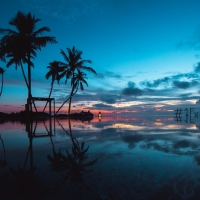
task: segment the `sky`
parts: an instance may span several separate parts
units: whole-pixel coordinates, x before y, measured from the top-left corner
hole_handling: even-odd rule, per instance
[[[49,97],[51,79],[47,80],[44,75],[48,72],[47,66],[51,61],[64,61],[60,51],[74,46],[83,52],[82,58],[92,60],[90,66],[96,71],[97,75],[87,73],[88,88],[86,85],[84,91],[80,91],[73,97],[72,112],[85,111],[89,110],[94,113],[127,113],[131,114],[172,112],[178,107],[191,107],[199,105],[200,85],[200,14],[199,10],[200,0],[59,0],[1,0],[0,7],[0,28],[15,28],[9,25],[9,21],[20,11],[29,13],[42,20],[37,23],[37,29],[47,25],[52,31],[44,35],[49,36],[55,36],[58,43],[50,44],[37,53],[32,70],[32,97]],[[23,110],[27,96],[27,89],[20,68],[16,70],[14,65],[6,69],[6,64],[0,61],[0,66],[7,70],[4,74],[4,86],[2,95],[0,99],[0,112],[17,112]],[[69,83],[65,84],[65,78],[59,84],[55,83],[52,95],[55,100],[57,109],[68,96],[71,88]],[[44,107],[44,103],[35,102],[40,110]],[[60,113],[67,113],[67,107],[66,103]]]

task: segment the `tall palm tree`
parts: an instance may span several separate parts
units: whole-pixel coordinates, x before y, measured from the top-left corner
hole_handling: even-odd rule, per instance
[[[27,63],[28,67],[28,106],[30,110],[31,102],[31,66],[33,66],[33,63],[31,61],[32,58],[36,57],[36,52],[37,50],[41,50],[41,48],[46,46],[47,43],[56,43],[55,37],[45,36],[39,36],[41,35],[45,32],[49,32],[51,30],[47,27],[43,27],[36,30],[36,23],[40,21],[40,19],[35,18],[35,16],[30,13],[26,14],[23,13],[19,11],[16,15],[9,23],[11,25],[15,27],[16,31],[9,29],[4,29],[0,28],[0,34],[4,35],[1,40],[0,51],[0,57],[6,56],[7,57],[11,57],[16,55],[17,53],[17,60],[19,61],[17,65],[22,62]],[[12,63],[12,59],[11,58],[10,63]]]
[[[1,86],[0,96],[1,96],[3,88],[3,75],[5,71],[1,66],[0,68],[0,73],[2,77],[0,78],[2,79]]]
[[[71,83],[75,83],[74,81],[75,74],[78,70],[82,70],[90,72],[94,74],[96,74],[96,71],[90,67],[86,66],[85,67],[85,63],[91,63],[91,61],[89,60],[82,60],[81,54],[82,56],[82,51],[79,50],[74,47],[76,46],[73,46],[72,49],[68,48],[67,49],[68,56],[61,48],[61,55],[62,53],[64,60],[67,62],[62,64],[65,65],[66,69],[60,74],[59,78],[66,77],[66,81],[65,82],[67,82],[67,80],[71,78],[71,80],[74,80]],[[76,93],[78,88],[73,86],[73,84],[72,85],[72,91],[71,89],[70,97],[61,105],[56,113],[57,114],[58,112],[69,99]],[[70,104],[71,106],[71,103]]]
[[[52,78],[51,83],[51,88],[49,93],[49,97],[47,98],[50,98],[53,88],[54,81],[57,80],[59,84],[59,72],[61,72],[66,68],[61,65],[63,64],[58,61],[52,61],[54,62],[50,62],[49,64],[50,65],[46,67],[50,69],[49,70],[46,75],[46,79],[49,79],[50,76]],[[43,110],[43,112],[44,112],[48,103],[47,101],[46,104]]]
[[[79,70],[77,70],[77,73],[74,73],[74,77],[71,80],[71,85],[72,87],[69,99],[68,113],[68,117],[70,117],[71,105],[72,99],[74,92],[75,89],[77,91],[80,86],[80,88],[83,92],[84,89],[83,84],[86,84],[88,86],[87,82],[86,82],[85,78],[87,78],[85,73],[84,73]]]

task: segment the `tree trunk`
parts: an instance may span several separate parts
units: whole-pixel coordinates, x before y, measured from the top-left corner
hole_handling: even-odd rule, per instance
[[[1,96],[3,89],[3,72],[2,75],[2,80],[1,89],[0,96]]]
[[[31,92],[31,72],[30,57],[30,53],[29,51],[28,58],[28,87],[29,85],[28,92],[28,96],[29,106],[29,110],[31,110],[32,111],[31,98],[32,97]]]
[[[52,92],[54,81],[55,80],[52,80],[50,92],[48,98],[50,98]],[[47,101],[43,110],[43,112],[44,112],[48,103],[48,101]]]
[[[67,98],[59,108],[55,114],[56,116],[57,114],[64,105],[70,98],[71,97]],[[78,89],[76,89],[76,91],[71,95],[74,96],[75,95]]]
[[[25,74],[21,61],[20,60],[21,69],[26,83],[28,90],[29,88],[29,87]]]
[[[68,118],[70,118],[71,105],[73,94],[74,89],[74,85],[73,84],[72,88],[69,99],[68,113]]]

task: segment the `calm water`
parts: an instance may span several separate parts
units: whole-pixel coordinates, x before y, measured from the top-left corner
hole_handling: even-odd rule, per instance
[[[168,199],[173,200],[184,199],[200,199],[200,120],[197,119],[193,122],[176,122],[173,117],[162,117],[158,116],[150,117],[139,116],[134,118],[128,117],[122,118],[118,117],[114,118],[109,117],[105,117],[100,121],[96,118],[89,122],[82,122],[78,120],[71,120],[72,132],[73,136],[69,134],[67,118],[56,121],[55,126],[55,132],[52,127],[52,136],[47,135],[50,128],[49,121],[33,123],[33,133],[31,138],[26,131],[26,126],[18,122],[6,122],[0,124],[0,132],[2,140],[0,142],[0,158],[1,162],[0,175],[0,199],[100,199]],[[77,157],[77,149],[80,149],[79,156],[83,156],[81,161]],[[82,151],[81,149],[81,142],[85,144]],[[59,149],[62,155],[58,160],[59,153]],[[32,177],[30,171],[35,169]],[[5,166],[3,161],[6,161]],[[86,151],[84,155],[84,148]]]

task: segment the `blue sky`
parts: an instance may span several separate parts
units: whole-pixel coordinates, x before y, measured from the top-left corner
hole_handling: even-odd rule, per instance
[[[50,87],[50,80],[45,79],[48,64],[55,60],[64,61],[60,53],[60,49],[66,50],[67,47],[71,48],[73,46],[83,51],[82,59],[91,59],[91,67],[97,71],[97,77],[88,73],[88,85],[82,93],[81,91],[74,97],[73,110],[87,109],[113,112],[150,111],[155,111],[160,107],[164,111],[173,109],[179,104],[185,105],[190,104],[195,104],[199,97],[200,76],[199,78],[200,66],[198,63],[200,59],[200,12],[199,14],[200,1],[196,0],[84,0],[14,0],[2,0],[0,8],[0,28],[11,28],[8,23],[16,14],[18,10],[26,13],[30,12],[42,21],[37,23],[37,28],[48,26],[52,31],[45,35],[55,36],[58,44],[49,44],[38,53],[34,61],[35,68],[32,71],[32,96],[47,97]],[[16,71],[13,65],[5,71],[3,95],[0,98],[0,109],[5,112],[22,110],[27,98],[27,91],[20,68]],[[70,90],[69,84],[64,85],[64,79],[60,85],[55,84],[52,96],[56,98],[57,108],[68,95]],[[0,61],[0,66],[6,68],[4,63]],[[63,113],[67,110],[63,108]]]

